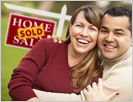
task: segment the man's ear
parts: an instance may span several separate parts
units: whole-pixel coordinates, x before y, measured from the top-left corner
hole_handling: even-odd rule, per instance
[[[132,40],[131,38],[131,42],[130,46],[132,47]]]

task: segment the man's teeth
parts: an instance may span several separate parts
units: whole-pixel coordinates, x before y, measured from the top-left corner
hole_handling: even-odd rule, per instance
[[[79,39],[78,42],[83,44],[87,44],[90,43],[84,40]]]
[[[113,48],[115,47],[111,46],[106,45],[107,48]]]

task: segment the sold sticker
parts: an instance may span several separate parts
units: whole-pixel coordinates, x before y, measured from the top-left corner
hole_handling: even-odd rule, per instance
[[[19,29],[17,29],[18,35],[19,40],[31,38],[40,37],[45,36],[45,32],[44,31],[43,26],[37,26],[39,27],[34,27]]]

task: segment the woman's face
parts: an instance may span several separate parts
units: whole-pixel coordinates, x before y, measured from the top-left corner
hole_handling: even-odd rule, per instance
[[[98,28],[87,21],[84,16],[84,11],[80,11],[77,16],[75,20],[74,24],[69,26],[70,37],[71,41],[69,45],[70,45],[70,47],[75,53],[80,54],[86,54],[93,48],[94,48],[97,42],[98,32]]]

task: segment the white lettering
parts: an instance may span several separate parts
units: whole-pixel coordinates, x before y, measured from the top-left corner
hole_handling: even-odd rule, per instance
[[[27,46],[33,46],[34,39],[31,38],[30,41],[30,45],[28,45],[27,39],[23,39],[20,43],[21,46],[23,43]],[[19,42],[18,35],[15,35],[14,38],[13,43],[15,44],[19,44]],[[34,38],[39,40],[38,41],[43,38],[41,37],[36,37]]]
[[[38,26],[37,22],[34,22],[34,27],[37,27]],[[45,23],[41,23],[40,26],[43,26],[44,24]]]
[[[15,35],[14,38],[13,43],[18,44],[19,42],[18,35]],[[14,40],[15,40],[15,41],[14,42]]]
[[[34,39],[31,39],[30,44],[30,46],[33,46],[33,43]],[[36,39],[40,38],[39,39],[42,39],[42,37],[35,37]],[[38,41],[39,41],[40,40],[38,40]]]
[[[38,37],[41,39],[42,39],[42,37]]]
[[[51,32],[51,30],[49,31],[47,30],[51,28],[48,26],[53,26],[50,24],[46,24],[45,29],[46,32]]]
[[[33,46],[33,40],[35,39],[31,39],[30,46]]]
[[[14,18],[13,25],[14,26],[16,26],[16,23],[19,23],[18,26],[21,26],[21,23],[22,19],[19,19],[19,21],[16,21],[17,18]]]
[[[21,23],[22,23],[24,24],[22,25],[26,28],[32,27],[32,23],[33,24],[30,20],[24,20],[26,21],[22,22],[22,18],[21,20],[20,18],[18,22],[16,17],[15,19],[14,17],[13,26],[16,26],[16,23],[18,23],[18,26],[21,27]],[[50,29],[52,25],[50,24],[45,24],[45,30],[43,31],[47,32],[51,32],[51,30]],[[41,25],[36,24],[38,23],[34,21],[34,27],[43,26],[44,26],[44,23],[39,24]],[[26,24],[27,23],[29,24]]]
[[[26,46],[28,46],[27,40],[25,39],[23,39],[20,43],[22,46],[22,43],[25,43]]]
[[[28,28],[32,26],[32,22],[30,20],[26,20],[23,22],[23,26],[26,28]],[[25,23],[28,22],[29,22],[30,26],[29,24],[29,27],[26,27]]]

